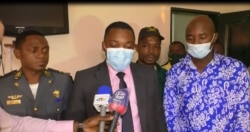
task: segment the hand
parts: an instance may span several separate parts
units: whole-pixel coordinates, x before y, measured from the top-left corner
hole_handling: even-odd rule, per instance
[[[98,115],[90,117],[83,122],[83,126],[84,132],[98,132],[99,128],[99,125],[100,121],[105,121],[105,131],[108,131],[112,120],[113,120],[114,116],[109,113],[105,116],[102,116]],[[74,123],[74,131],[76,132],[77,130],[77,123]],[[115,132],[117,132],[117,129],[115,129]]]

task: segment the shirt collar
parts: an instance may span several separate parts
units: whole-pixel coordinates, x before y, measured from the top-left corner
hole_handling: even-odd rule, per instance
[[[110,65],[106,63],[110,74],[112,75],[110,76],[116,76],[116,75],[118,72],[113,69]],[[126,74],[128,74],[130,70],[130,64],[123,72]]]

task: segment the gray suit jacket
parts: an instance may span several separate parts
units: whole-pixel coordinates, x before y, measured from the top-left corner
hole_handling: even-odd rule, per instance
[[[25,77],[21,71],[13,71],[0,78],[0,106],[7,112],[14,115],[38,117],[38,118],[49,119],[47,118],[58,120],[65,118],[62,117],[67,105],[69,91],[73,86],[73,81],[71,76],[67,74],[55,70],[49,69],[45,69],[44,73],[40,79],[36,97],[35,100],[33,96],[31,90],[27,81]]]
[[[135,63],[131,63],[131,69],[133,76],[135,86],[135,90],[137,98],[139,114],[141,123],[142,131],[145,132],[166,132],[166,127],[164,118],[163,105],[159,91],[159,84],[156,71],[149,68]],[[68,115],[68,119],[73,119],[79,121],[85,120],[89,117],[100,113],[97,112],[93,106],[93,101],[94,97],[97,92],[98,88],[103,85],[107,85],[111,87],[110,79],[106,62],[103,62],[91,68],[79,71],[77,71],[74,82],[73,92],[70,99],[70,106]]]

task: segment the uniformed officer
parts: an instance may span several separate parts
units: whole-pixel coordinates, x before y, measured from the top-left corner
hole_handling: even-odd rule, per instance
[[[63,114],[67,107],[68,96],[73,84],[73,79],[68,73],[64,73],[59,71],[48,68],[46,68],[49,60],[49,46],[47,41],[44,35],[39,32],[35,31],[27,30],[17,35],[14,45],[15,46],[14,51],[15,57],[20,60],[21,64],[21,69],[13,71],[7,74],[0,78],[0,106],[6,111],[11,114],[22,116],[31,116],[46,119],[52,119],[59,120],[63,119],[64,115]]]

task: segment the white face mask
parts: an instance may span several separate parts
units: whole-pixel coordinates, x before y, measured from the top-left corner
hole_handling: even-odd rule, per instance
[[[192,44],[187,42],[187,51],[191,56],[195,58],[202,59],[207,56],[207,54],[211,52],[212,51],[211,44],[213,40],[214,36],[213,34],[213,37],[211,41],[206,43],[198,44]]]
[[[134,50],[130,49],[120,48],[107,48],[107,55],[106,62],[116,71],[121,72],[119,71],[124,71],[130,64],[132,60],[133,56]]]

